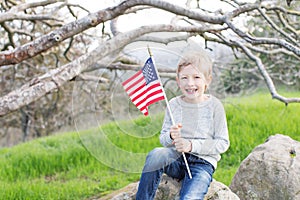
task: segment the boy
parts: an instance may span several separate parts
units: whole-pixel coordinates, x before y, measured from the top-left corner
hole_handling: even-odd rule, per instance
[[[197,199],[203,199],[212,180],[212,176],[221,157],[220,154],[225,152],[229,147],[229,139],[225,112],[222,104],[215,96],[204,94],[212,80],[212,62],[205,52],[200,52],[189,52],[182,57],[178,64],[176,81],[183,95],[171,99],[169,103],[175,123],[175,125],[172,124],[170,113],[166,112],[160,136],[160,142],[165,147],[157,147],[148,154],[141,177],[136,199],[141,200],[154,199],[155,194],[162,175],[164,173],[171,177],[182,180],[182,184],[180,192],[180,200]],[[187,170],[182,154],[184,152],[192,175],[192,179],[189,178]]]

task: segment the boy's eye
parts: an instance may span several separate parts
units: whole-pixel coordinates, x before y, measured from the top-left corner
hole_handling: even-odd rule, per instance
[[[181,77],[181,79],[187,79],[187,77],[183,76],[185,77]]]

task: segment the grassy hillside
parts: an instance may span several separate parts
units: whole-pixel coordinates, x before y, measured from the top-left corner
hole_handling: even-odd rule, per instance
[[[231,145],[229,150],[223,155],[215,174],[214,178],[222,181],[226,184],[229,185],[241,161],[258,145],[265,142],[265,141],[270,135],[281,134],[287,135],[295,140],[300,141],[300,128],[299,124],[300,120],[300,104],[289,104],[288,106],[276,100],[272,100],[269,94],[261,93],[252,96],[237,98],[228,98],[225,103]],[[300,92],[296,93],[287,93],[284,95],[292,97],[300,96]]]
[[[74,132],[61,134],[36,140],[9,148],[0,148],[0,199],[85,199],[92,196],[101,196],[139,179],[139,173],[125,173],[109,165],[109,167],[101,163],[92,149],[105,149],[107,143],[102,143],[97,133],[102,132],[115,146],[128,152],[141,153],[144,157],[148,151],[156,146],[160,146],[158,139],[158,131],[161,125],[162,114],[149,123],[149,118],[138,119],[133,122],[137,125],[132,127],[132,121],[126,122],[111,123],[103,126],[78,133]],[[268,94],[257,94],[253,96],[238,98],[228,98],[224,101],[227,117],[231,143],[230,149],[223,155],[215,174],[214,178],[228,185],[242,160],[248,155],[255,146],[264,142],[268,136],[278,133],[288,135],[295,139],[300,141],[299,123],[300,119],[300,104],[291,104],[286,107],[283,103],[272,100]],[[115,160],[119,166],[127,166],[130,162],[141,169],[143,162],[131,162],[131,158],[117,155]],[[146,138],[136,138],[142,132],[136,127],[142,127],[150,123],[156,128],[143,129],[143,134],[152,135]],[[107,157],[113,156],[114,152],[110,151],[105,152],[101,151]],[[131,132],[132,136],[124,134],[124,128]],[[300,96],[300,92],[287,95]],[[90,141],[94,146],[88,146],[86,141]]]

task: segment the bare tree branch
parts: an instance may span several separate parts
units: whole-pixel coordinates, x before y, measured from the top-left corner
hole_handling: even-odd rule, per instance
[[[283,39],[272,38],[268,38],[254,37],[242,31],[238,28],[231,22],[229,20],[225,20],[227,21],[226,23],[230,28],[232,30],[243,39],[248,42],[254,45],[262,44],[277,45],[282,47],[292,52],[298,56],[300,56],[300,48],[296,47],[299,45],[296,46],[290,43]]]
[[[95,13],[90,14],[83,18],[74,22],[69,23],[58,29],[31,42],[27,44],[17,48],[12,51],[0,52],[0,66],[19,63],[23,60],[30,58],[43,52],[56,45],[62,41],[92,27],[96,26],[99,24],[112,19],[124,13],[128,9],[135,6],[140,5],[147,5],[156,7],[180,15],[184,15],[192,19],[208,22],[214,24],[225,24],[225,17],[221,15],[208,15],[193,11],[174,5],[170,3],[161,1],[141,0],[129,0],[121,3],[117,6],[99,11]],[[259,6],[254,4],[250,4],[240,8],[231,12],[226,15],[226,19],[228,19],[237,16],[243,12],[250,11],[257,8]],[[4,21],[10,20],[7,17]],[[1,17],[0,20],[1,23]]]
[[[8,12],[16,13],[22,11],[24,11],[29,8],[33,8],[41,6],[45,6],[59,2],[67,2],[64,0],[45,0],[43,1],[27,3],[23,3],[18,5],[11,8]]]
[[[205,41],[206,48],[209,48],[208,41],[225,45],[231,48],[233,53],[242,49],[244,53],[255,62],[268,87],[270,92],[274,98],[286,103],[299,102],[299,98],[285,98],[279,95],[271,78],[260,57],[253,54],[253,52],[269,55],[276,53],[291,58],[291,51],[298,60],[300,53],[298,38],[298,27],[290,23],[283,17],[282,13],[288,13],[298,17],[300,13],[288,11],[275,6],[265,6],[263,1],[260,3],[240,3],[236,1],[223,0],[232,6],[232,10],[227,12],[220,11],[212,12],[208,12],[202,9],[190,9],[178,6],[171,3],[160,0],[155,1],[151,0],[127,0],[114,7],[108,8],[89,14],[85,17],[67,24],[24,45],[17,47],[13,50],[0,52],[0,69],[7,68],[7,65],[17,64],[42,53],[70,38],[69,44],[63,43],[65,49],[64,54],[68,61],[73,60],[67,64],[59,65],[58,55],[56,55],[56,64],[57,68],[46,72],[42,75],[32,79],[30,82],[0,98],[0,116],[3,116],[35,101],[48,94],[59,89],[66,83],[77,78],[81,80],[91,80],[95,81],[95,77],[88,77],[82,72],[86,72],[104,67],[107,69],[134,69],[135,66],[117,63],[107,66],[101,65],[92,65],[109,55],[117,55],[126,45],[135,41],[152,41],[167,44],[173,41],[186,40],[191,37],[197,35],[201,36]],[[119,16],[149,8],[157,8],[174,14],[180,16],[173,20],[171,25],[165,25],[143,26],[128,32],[122,33],[118,30],[117,24],[117,20]],[[0,24],[10,38],[4,40],[14,46],[13,33],[17,33],[14,27],[6,23],[16,19],[21,20],[57,20],[55,17],[48,14],[28,14],[24,11],[30,10],[39,6],[45,6],[59,2],[62,3],[55,8],[58,10],[64,6],[69,4],[62,0],[50,0],[37,3],[22,4],[13,6],[6,12],[0,14]],[[74,36],[100,24],[103,25],[103,35],[108,33],[108,37],[102,38],[100,46],[76,59],[70,58],[66,56],[76,39]],[[236,19],[243,14],[247,14],[253,18],[257,16],[274,30],[274,36],[267,37],[259,36],[243,30],[235,24]],[[156,32],[184,32],[182,36],[163,39],[146,34]],[[112,34],[106,30],[106,22],[110,20]],[[178,26],[177,23],[185,21],[186,26]],[[25,35],[30,35],[30,33],[25,31],[21,33]],[[78,43],[84,47],[86,43],[80,42]],[[276,21],[282,21],[279,26]],[[282,81],[293,82],[288,79]],[[288,33],[289,29],[293,34]],[[267,15],[271,12],[272,16]],[[277,15],[276,19],[273,17]],[[232,38],[236,39],[234,42]]]
[[[91,81],[101,83],[109,83],[109,80],[105,78],[101,77],[98,77],[84,74],[80,74],[80,76],[79,74],[77,78],[76,76],[76,81]]]
[[[273,82],[271,78],[265,68],[261,60],[261,59],[256,56],[246,47],[241,42],[235,41],[234,41],[246,54],[249,58],[255,62],[258,68],[266,83],[271,94],[273,98],[283,102],[287,105],[290,103],[298,103],[300,102],[300,98],[287,98],[281,95],[279,95]]]
[[[175,32],[181,31],[192,32],[206,32],[211,30],[210,28],[196,27],[183,27],[167,25],[158,25],[156,26],[145,26],[134,30],[127,33],[120,34],[108,41],[91,52],[84,55],[66,65],[60,67],[56,69],[52,70],[48,73],[40,77],[34,79],[29,83],[24,85],[18,89],[10,93],[5,96],[0,98],[0,116],[2,116],[20,108],[21,107],[35,101],[43,96],[48,93],[60,87],[68,81],[79,75],[90,66],[98,60],[103,58],[110,53],[115,51],[118,49],[123,47],[138,37],[151,32],[160,32],[164,31]]]
[[[263,17],[270,25],[272,28],[281,34],[285,37],[290,41],[296,45],[297,45],[297,41],[294,39],[288,34],[279,28],[266,14],[259,8],[258,10],[259,12]]]
[[[110,65],[104,65],[98,64],[98,63],[93,65],[93,70],[100,69],[118,70],[122,70],[126,71],[130,70],[135,71],[141,70],[140,69],[142,65],[143,64],[126,64],[118,62],[119,63],[114,63]],[[170,73],[171,74],[176,72],[176,70],[175,69],[171,69],[157,68],[158,72],[164,73],[166,74]],[[161,76],[163,76],[162,74]]]

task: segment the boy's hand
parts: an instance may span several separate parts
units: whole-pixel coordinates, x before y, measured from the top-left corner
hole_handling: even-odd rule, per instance
[[[178,138],[174,140],[173,143],[174,144],[177,151],[180,152],[191,152],[192,148],[192,144],[189,140],[182,138]]]
[[[173,140],[173,144],[174,144],[177,151],[180,152],[190,152],[192,149],[192,143],[188,140],[181,137],[181,133],[180,133],[182,126],[180,123],[176,125],[171,127],[170,134],[170,135]]]
[[[174,140],[177,138],[180,138],[181,136],[181,130],[182,126],[179,122],[179,124],[171,126],[170,133],[171,139]]]

